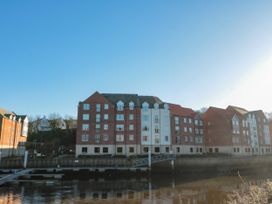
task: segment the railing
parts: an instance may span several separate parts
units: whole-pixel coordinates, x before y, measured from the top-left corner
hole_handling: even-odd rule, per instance
[[[148,166],[148,158],[141,158],[130,160],[126,158],[82,158],[78,159],[66,158],[54,158],[52,159],[29,159],[27,163],[27,168],[48,168],[65,167],[69,168],[78,167],[92,168],[107,167],[117,168],[124,167],[141,167]],[[13,169],[11,168],[18,169],[23,168],[23,159],[11,160],[2,160],[0,164],[0,169]],[[165,161],[173,160],[177,159],[174,154],[160,154],[152,156],[151,161],[152,164]]]
[[[177,159],[175,158],[177,157],[173,154],[160,154],[158,155],[152,156],[151,159],[151,164],[157,163],[165,161],[169,161]],[[132,163],[133,166],[135,167],[148,166],[148,160],[149,162],[148,158],[141,158],[139,159],[135,159]]]
[[[128,160],[124,158],[125,159],[119,158],[95,158],[73,159],[65,159],[61,158],[63,159],[38,159],[34,160],[32,159],[28,160],[27,164],[27,168],[48,168],[65,167],[69,168],[70,167],[87,167],[85,168],[91,167],[89,168],[96,167],[131,167],[131,161]],[[0,168],[4,169],[19,168],[23,168],[23,160],[4,160],[6,161],[1,161]]]

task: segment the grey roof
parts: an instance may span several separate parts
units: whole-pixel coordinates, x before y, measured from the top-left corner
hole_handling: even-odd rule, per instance
[[[125,106],[128,106],[129,102],[133,102],[135,106],[140,106],[139,100],[138,99],[138,95],[136,94],[113,94],[103,93],[102,95],[109,100],[112,104],[116,104],[119,100],[120,101],[124,102]]]
[[[158,103],[160,107],[163,107],[164,103],[157,97],[153,96],[140,96],[137,94],[115,94],[103,93],[102,95],[109,100],[112,104],[116,104],[119,100],[120,101],[124,102],[124,105],[127,106],[128,106],[131,101],[135,103],[133,104],[137,107],[141,107],[141,105],[145,102],[147,102],[151,108],[153,107],[155,103]]]

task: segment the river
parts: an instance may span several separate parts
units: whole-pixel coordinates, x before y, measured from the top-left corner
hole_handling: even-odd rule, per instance
[[[135,179],[129,178],[124,179],[120,178],[111,179],[107,178],[91,179],[88,178],[82,179],[48,180],[19,181],[0,187],[0,204],[12,203],[16,204],[23,203],[29,204],[52,203],[119,203],[117,204],[126,203],[132,204],[137,203],[152,203],[173,204],[177,203],[184,204],[221,204],[225,198],[227,193],[237,189],[244,185],[241,179],[236,175],[199,175],[189,174],[187,175],[153,175],[150,177],[139,178]],[[258,175],[258,174],[243,176],[245,183],[260,183],[271,176],[268,171],[264,174]]]

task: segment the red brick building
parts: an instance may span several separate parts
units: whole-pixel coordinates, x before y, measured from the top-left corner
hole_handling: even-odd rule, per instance
[[[27,137],[28,129],[28,120],[27,116],[23,115],[16,115],[15,113],[7,111],[3,109],[0,109],[0,147],[1,157],[16,155],[23,155],[24,153],[24,145],[26,141]]]
[[[223,153],[235,155],[252,155],[269,154],[271,151],[271,138],[267,118],[266,120],[265,116],[262,111],[248,111],[242,108],[233,106],[229,106],[225,109],[210,107],[204,115],[205,137],[205,143],[208,153]]]
[[[172,145],[172,149],[174,153],[179,154],[201,154],[205,151],[204,148],[204,137],[203,120],[200,114],[198,114],[190,108],[186,108],[176,104],[169,104],[170,113],[171,117],[171,125]]]
[[[126,155],[139,154],[140,148],[140,132],[141,128],[140,123],[140,108],[137,95],[133,94],[101,94],[96,92],[85,100],[79,103],[78,110],[78,121],[76,145],[76,155],[92,154],[97,154]]]

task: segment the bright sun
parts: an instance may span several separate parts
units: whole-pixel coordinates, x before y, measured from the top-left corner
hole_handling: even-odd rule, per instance
[[[272,56],[262,63],[256,65],[252,71],[247,74],[240,82],[236,84],[233,91],[229,93],[219,101],[219,106],[225,107],[228,105],[235,105],[243,107],[250,110],[254,110],[261,109],[267,112],[272,112]]]

